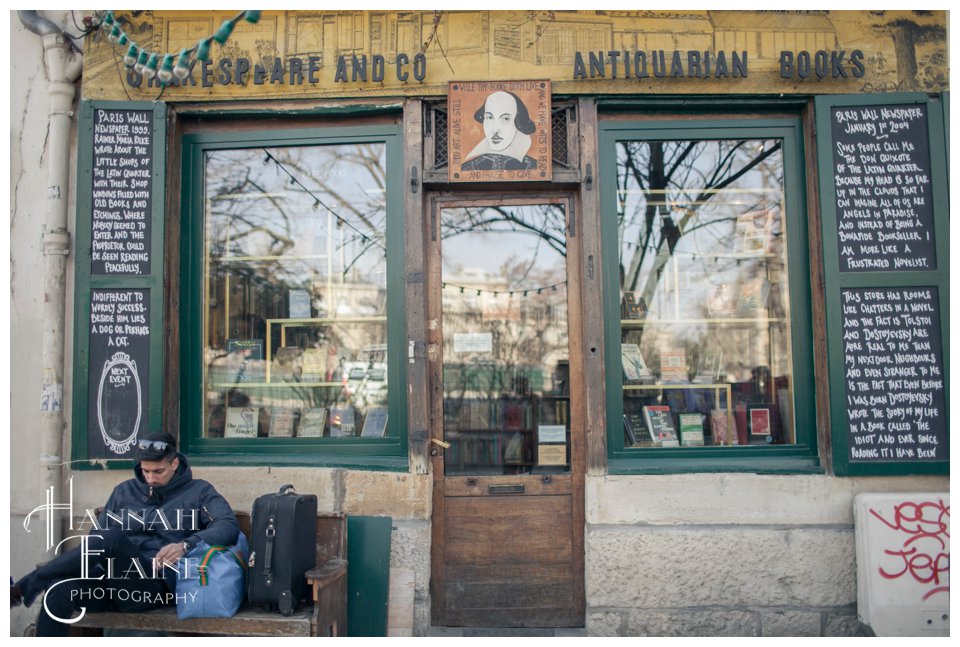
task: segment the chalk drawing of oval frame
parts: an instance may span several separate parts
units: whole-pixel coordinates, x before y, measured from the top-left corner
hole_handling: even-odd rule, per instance
[[[105,362],[99,384],[97,403],[97,418],[102,437],[107,446],[116,453],[121,454],[126,453],[135,441],[139,429],[139,425],[142,414],[142,395],[141,386],[135,362],[127,353],[118,352]],[[113,366],[124,364],[130,368],[134,379],[137,393],[137,415],[132,434],[122,441],[116,441],[108,436],[102,417],[102,401],[104,384],[109,371]]]

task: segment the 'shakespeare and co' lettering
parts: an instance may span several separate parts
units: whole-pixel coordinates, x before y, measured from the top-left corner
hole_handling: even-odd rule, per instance
[[[169,86],[176,87],[191,86],[208,88],[217,85],[297,85],[322,83],[321,68],[325,67],[332,68],[333,82],[340,83],[399,81],[424,81],[427,69],[427,58],[422,52],[412,56],[400,52],[392,62],[381,55],[354,55],[337,57],[336,66],[324,66],[322,56],[274,58],[272,63],[266,64],[252,63],[249,58],[223,59],[216,61],[192,62],[187,76],[182,81],[174,77]],[[138,89],[143,83],[143,76],[130,68],[127,73],[127,84]],[[159,82],[155,77],[148,80],[147,87],[159,87]]]

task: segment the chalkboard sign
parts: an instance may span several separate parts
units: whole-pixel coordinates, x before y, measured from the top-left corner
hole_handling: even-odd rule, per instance
[[[937,265],[927,108],[922,104],[891,105],[836,106],[831,109],[832,150],[839,250],[839,267],[841,272],[935,270]]]
[[[153,110],[103,109],[94,109],[93,119],[91,247],[91,273],[97,275],[148,275],[151,270],[152,176],[153,168]]]
[[[944,371],[942,356],[939,298],[937,288],[904,288],[841,289],[844,367],[850,462],[871,462],[948,461],[948,454]]]
[[[88,386],[88,449],[90,457],[103,458],[131,457],[133,444],[139,434],[148,431],[150,356],[150,289],[92,289],[90,293]]]

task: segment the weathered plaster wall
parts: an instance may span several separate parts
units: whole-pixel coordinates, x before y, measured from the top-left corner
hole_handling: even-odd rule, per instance
[[[41,377],[40,355],[44,296],[42,243],[47,191],[47,167],[46,152],[48,104],[47,80],[41,38],[24,28],[15,11],[10,16],[10,222],[10,411],[9,430],[10,492],[10,559],[12,574],[18,578],[28,566],[44,560],[42,528],[37,524],[28,536],[22,525],[25,514],[42,503],[39,428]],[[26,611],[22,607],[11,611],[11,635],[21,635],[25,627],[35,618],[36,608]],[[67,12],[43,11],[43,16],[76,32]],[[71,151],[69,214],[72,224],[76,154]],[[68,303],[72,302],[72,262],[68,262]],[[69,385],[65,384],[65,410],[69,411]],[[73,351],[68,332],[67,356]],[[69,332],[70,310],[68,306],[68,328]]]
[[[950,491],[947,477],[877,478],[835,478],[826,476],[730,474],[589,477],[586,486],[586,561],[587,629],[591,636],[864,636],[864,627],[857,621],[856,572],[853,509],[853,496],[862,492]]]

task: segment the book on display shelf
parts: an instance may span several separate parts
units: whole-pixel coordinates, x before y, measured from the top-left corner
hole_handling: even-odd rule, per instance
[[[295,420],[295,413],[294,409],[287,407],[274,406],[271,410],[269,429],[269,437],[292,437],[293,435]]]
[[[646,300],[640,293],[627,291],[624,294],[621,306],[621,315],[623,319],[636,320],[641,320],[646,318],[648,311]]]
[[[678,416],[680,431],[680,441],[683,446],[704,446],[703,419],[702,414],[698,413],[680,413]]]
[[[227,407],[225,422],[224,438],[256,438],[258,434],[259,409],[255,407]]]
[[[324,433],[327,411],[326,407],[316,407],[303,410],[297,432],[297,437],[322,437]]]
[[[621,344],[621,355],[624,378],[626,382],[642,383],[652,381],[653,377],[646,364],[642,355],[638,344],[626,343]]]
[[[648,430],[655,445],[665,447],[675,447],[679,446],[679,442],[676,428],[674,425],[670,407],[663,405],[650,405],[643,407],[643,414],[645,423]]]

